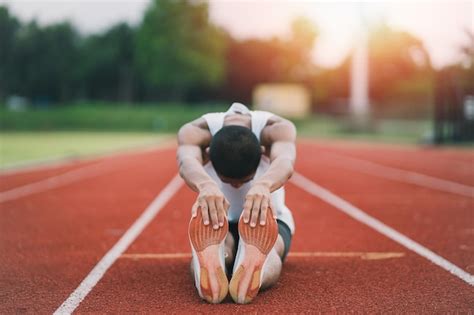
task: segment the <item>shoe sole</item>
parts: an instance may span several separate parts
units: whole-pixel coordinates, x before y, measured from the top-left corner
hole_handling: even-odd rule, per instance
[[[244,252],[244,256],[241,262],[237,262],[239,265],[234,268],[234,273],[229,285],[229,291],[232,298],[236,303],[246,304],[252,301],[258,293],[261,285],[262,269],[268,255],[272,249],[278,237],[278,228],[276,220],[270,215],[271,211],[269,208],[266,223],[263,227],[258,223],[256,227],[252,227],[248,224],[244,223],[242,218],[239,220],[238,229]]]
[[[197,217],[191,218],[188,231],[190,241],[199,263],[199,270],[194,270],[195,273],[199,271],[199,285],[201,297],[210,303],[219,303],[227,296],[228,290],[228,280],[225,272],[225,268],[222,264],[223,258],[223,248],[225,239],[228,232],[228,223],[226,219],[224,225],[215,231],[211,224],[204,225],[200,209],[198,209]],[[213,294],[213,289],[218,294]]]

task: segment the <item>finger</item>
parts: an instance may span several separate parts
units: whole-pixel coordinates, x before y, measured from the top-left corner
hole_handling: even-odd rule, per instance
[[[277,214],[276,209],[273,204],[271,197],[269,200],[269,208],[271,209],[271,213],[272,213],[274,219],[276,220],[277,218]]]
[[[218,218],[218,223],[221,228],[224,225],[225,213],[225,211],[224,198],[217,198],[216,201],[217,214]]]
[[[260,212],[260,225],[264,226],[266,223],[267,214],[268,208],[268,198],[263,198],[262,200]]]
[[[257,224],[258,219],[260,211],[261,201],[262,201],[262,197],[256,197],[254,200],[253,204],[251,217],[250,224],[251,227],[255,227]]]
[[[197,216],[198,206],[199,208],[199,203],[197,202],[195,202],[192,207],[192,218],[196,217]]]
[[[224,205],[225,213],[227,214],[228,211],[230,207],[230,205],[229,201],[225,198],[224,199]]]
[[[219,227],[223,227],[224,226],[225,218],[225,212],[223,210],[219,210],[218,212],[217,210],[218,221]]]
[[[244,223],[249,223],[250,219],[250,216],[253,203],[253,199],[251,198],[247,198],[245,202],[243,211],[242,215],[244,220]]]
[[[209,223],[209,217],[208,206],[205,200],[203,200],[199,202],[199,207],[200,205],[203,221],[204,225],[208,225]]]
[[[215,201],[214,199],[209,199],[211,200],[208,200],[209,209],[209,213],[212,225],[214,229],[218,229],[219,227],[219,223],[218,219],[216,206]]]

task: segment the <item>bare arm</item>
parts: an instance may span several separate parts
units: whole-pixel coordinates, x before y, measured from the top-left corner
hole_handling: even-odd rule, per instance
[[[212,180],[203,168],[204,160],[203,154],[204,150],[209,145],[211,138],[210,131],[205,129],[203,122],[204,119],[200,118],[181,127],[178,133],[178,144],[177,157],[180,175],[186,182],[190,188],[199,193],[200,188],[206,183],[212,181]]]
[[[269,156],[271,164],[268,170],[258,180],[254,185],[260,184],[265,185],[269,188],[271,192],[275,191],[284,185],[293,173],[293,169],[296,158],[296,149],[295,145],[296,137],[296,129],[293,123],[285,119],[276,116],[262,132],[261,139],[262,144],[267,148],[270,148]]]
[[[265,147],[270,159],[270,166],[266,172],[257,180],[253,184],[246,197],[243,214],[244,222],[250,222],[250,226],[255,226],[260,216],[260,224],[264,225],[266,221],[267,209],[270,205],[270,193],[280,188],[286,183],[293,173],[296,156],[296,149],[295,145],[296,137],[296,129],[292,122],[277,116],[273,116],[269,121],[268,124],[263,130],[261,136],[261,142]],[[276,215],[274,211],[273,215]]]
[[[199,193],[198,197],[192,208],[192,214],[195,216],[199,207],[201,208],[204,224],[207,225],[211,221],[215,229],[224,224],[224,220],[229,204],[220,190],[218,186],[206,172],[203,167],[204,162],[206,162],[205,149],[209,146],[211,139],[211,135],[208,129],[207,124],[203,118],[201,118],[182,126],[178,133],[178,144],[177,157],[179,168],[179,173],[191,189]]]

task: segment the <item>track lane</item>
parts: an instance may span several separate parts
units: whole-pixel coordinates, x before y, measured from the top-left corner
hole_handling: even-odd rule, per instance
[[[472,210],[474,206],[474,199],[453,194],[445,193],[422,187],[398,182],[349,170],[340,166],[338,161],[322,155],[314,159],[307,153],[300,155],[297,168],[305,170],[305,176],[358,207],[395,229],[427,247],[460,267],[469,273],[473,273],[474,264],[473,255],[474,245],[473,241],[474,225]]]
[[[103,255],[117,240],[176,172],[175,149],[164,151],[118,158],[120,167],[115,172],[62,187],[43,193],[3,204],[0,213],[0,243],[2,248],[0,258],[0,287],[5,288],[0,299],[0,313],[28,312],[33,313],[52,313],[68,296]]]
[[[62,174],[83,167],[99,163],[99,161],[79,161],[69,164],[51,168],[39,168],[35,170],[31,170],[26,172],[17,173],[5,174],[0,173],[0,192],[6,191],[12,189],[41,180]]]
[[[403,146],[378,145],[363,143],[339,142],[337,141],[333,143],[321,141],[313,142],[302,140],[300,148],[304,148],[304,152],[298,155],[299,158],[306,154],[313,156],[328,155],[329,159],[333,153],[336,158],[339,155],[376,163],[386,166],[397,168],[403,170],[415,172],[466,185],[474,186],[474,150],[466,149],[446,149]]]
[[[236,305],[227,298],[222,305],[209,305],[199,299],[189,272],[189,258],[165,259],[120,259],[78,308],[78,312],[99,312],[104,309],[112,313],[128,312],[151,313],[215,312],[219,313],[258,312],[278,313],[347,311],[362,312],[428,312],[456,310],[469,310],[474,298],[459,293],[470,289],[468,285],[416,255],[365,226],[353,220],[317,198],[313,197],[290,184],[287,188],[288,205],[294,212],[297,228],[292,251],[352,252],[356,251],[405,252],[406,257],[369,261],[356,258],[306,258],[290,257],[286,263],[279,283],[272,289],[262,293],[250,305],[242,306]],[[190,207],[196,194],[184,187],[160,213],[154,222],[149,226],[129,249],[126,254],[141,253],[177,253],[190,251],[187,233]]]
[[[169,159],[160,155],[144,168],[140,166],[133,172],[122,172],[83,182],[84,186],[78,185],[57,189],[61,194],[43,194],[15,202],[14,211],[28,215],[9,214],[9,220],[0,214],[2,231],[8,228],[13,237],[2,239],[1,244],[15,259],[0,258],[1,274],[2,287],[13,289],[0,294],[0,311],[7,313],[22,312],[52,312],[51,300],[55,300],[58,306],[118,238],[155,195],[163,178],[156,173],[167,168],[175,171],[174,151]],[[454,310],[472,310],[473,300],[455,278],[417,256],[409,253],[404,258],[380,261],[362,261],[358,259],[308,258],[289,258],[281,280],[275,289],[261,294],[254,304],[245,307],[245,311],[253,312],[266,310],[270,312],[369,311],[445,312]],[[117,312],[142,311],[146,313],[188,311],[241,311],[242,309],[232,304],[213,306],[202,304],[196,295],[188,272],[189,264],[187,260],[164,261],[143,260],[135,261],[124,259],[117,262],[80,307],[79,311]],[[404,249],[341,214],[337,211],[289,185],[287,192],[288,203],[294,211],[297,222],[297,231],[292,251],[404,251]],[[189,209],[194,194],[184,189],[177,195],[176,206],[160,215],[127,252],[159,251],[172,252],[190,250],[185,234],[189,214],[181,209]],[[361,182],[362,192],[346,190],[348,195],[376,194],[386,181],[377,182],[368,188],[364,183],[373,179],[367,178]],[[331,174],[321,173],[322,179],[338,178],[343,181],[352,180],[352,174],[338,172]],[[303,165],[306,174],[318,161]],[[432,199],[432,191],[426,191],[423,199]],[[106,194],[90,193],[95,189],[105,189]],[[396,203],[396,195],[388,194],[390,201]],[[437,232],[427,231],[427,238]],[[43,217],[35,216],[40,208]],[[115,208],[123,209],[118,217]],[[452,217],[445,217],[445,222],[451,222]],[[319,236],[308,237],[309,231]],[[444,205],[450,205],[453,200],[447,200]],[[401,217],[400,224],[407,218]],[[58,278],[63,284],[53,280]]]
[[[157,152],[169,150],[172,146],[166,143],[157,146],[135,151],[130,151],[126,150],[122,152],[100,156],[93,158],[87,158],[61,162],[43,166],[39,165],[36,167],[30,169],[8,170],[0,171],[0,192],[2,192],[36,182],[57,176],[83,168],[95,165],[114,166],[120,167],[122,162],[127,160],[127,158],[139,158],[149,156],[150,152]]]

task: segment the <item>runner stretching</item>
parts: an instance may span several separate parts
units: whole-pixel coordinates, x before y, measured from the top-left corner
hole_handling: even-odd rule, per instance
[[[291,212],[285,205],[285,194],[283,186],[292,175],[296,154],[295,145],[296,131],[292,122],[268,112],[251,111],[242,104],[234,103],[226,113],[209,113],[196,120],[184,125],[178,133],[178,159],[180,174],[189,186],[199,194],[192,208],[192,215],[189,226],[189,236],[192,249],[191,269],[199,295],[209,303],[220,303],[229,293],[236,303],[249,303],[260,291],[275,284],[279,277],[283,262],[289,250],[295,227]]]

